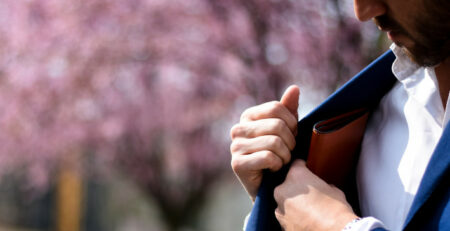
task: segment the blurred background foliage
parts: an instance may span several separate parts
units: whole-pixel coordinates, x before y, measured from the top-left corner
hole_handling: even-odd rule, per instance
[[[0,6],[0,230],[48,230],[69,231],[92,230],[240,230],[244,216],[250,210],[251,204],[230,171],[229,138],[228,131],[245,108],[264,102],[278,99],[285,88],[294,82],[302,88],[300,115],[305,113],[387,48],[385,40],[371,23],[359,23],[354,19],[351,0],[109,0],[72,1],[66,0],[3,0]]]

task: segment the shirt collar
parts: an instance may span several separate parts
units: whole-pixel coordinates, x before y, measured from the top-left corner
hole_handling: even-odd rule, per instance
[[[408,56],[403,49],[398,46],[393,42],[390,48],[396,57],[395,61],[392,65],[392,71],[397,79],[405,85],[409,76],[410,77],[419,71],[423,71],[427,72],[433,81],[437,89],[438,84],[436,75],[433,67],[428,67],[424,68],[413,62]]]
[[[392,71],[399,81],[401,82],[407,78],[408,77],[412,75],[419,69],[420,69],[420,66],[414,63],[401,48],[394,43],[390,46],[390,48],[396,57],[396,58],[392,66]]]
[[[413,62],[407,55],[404,50],[393,43],[390,48],[396,56],[396,58],[392,66],[392,71],[394,75],[403,86],[410,97],[427,109],[428,111],[441,126],[446,125],[450,119],[450,114],[449,110],[444,111],[439,93],[437,78],[433,67],[422,67]],[[450,104],[450,97],[446,104]]]

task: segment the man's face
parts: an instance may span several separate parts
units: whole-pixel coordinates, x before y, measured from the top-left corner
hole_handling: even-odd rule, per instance
[[[385,8],[372,15],[374,21],[380,29],[387,32],[390,39],[404,50],[413,61],[422,66],[433,66],[438,64],[450,56],[450,0],[355,0],[355,11],[359,10],[357,4],[367,4],[362,6],[369,4],[379,4]],[[357,11],[357,17],[361,19],[359,16]]]

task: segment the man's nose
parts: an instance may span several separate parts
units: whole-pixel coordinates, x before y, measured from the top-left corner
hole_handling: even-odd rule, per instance
[[[380,16],[386,13],[387,9],[386,5],[383,1],[379,0],[354,0],[354,8],[355,14],[358,20],[362,21],[366,21],[377,16]]]

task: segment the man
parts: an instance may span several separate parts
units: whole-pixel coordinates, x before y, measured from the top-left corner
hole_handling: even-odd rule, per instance
[[[278,206],[275,212],[276,218],[284,230],[372,230],[377,228],[394,230],[409,229],[433,229],[450,230],[450,214],[448,182],[449,176],[449,125],[450,113],[447,109],[450,102],[448,98],[450,89],[450,0],[353,0],[356,17],[361,21],[373,19],[380,29],[388,33],[388,37],[394,42],[392,49],[396,57],[391,69],[396,78],[396,83],[388,93],[384,95],[368,122],[363,141],[356,174],[360,208],[362,217],[357,216],[347,201],[344,193],[335,187],[328,184],[309,171],[302,159],[293,162],[284,182],[275,189],[274,196]],[[241,121],[231,129],[232,144],[230,148],[232,155],[232,168],[254,202],[262,181],[264,168],[276,172],[291,161],[291,152],[298,142],[297,115],[299,87],[293,86],[288,88],[279,102],[270,102],[247,109],[241,116]],[[429,183],[430,174],[438,181]],[[427,220],[420,220],[419,216],[425,216]],[[438,197],[433,203],[428,201]],[[425,174],[427,179],[422,180]]]

